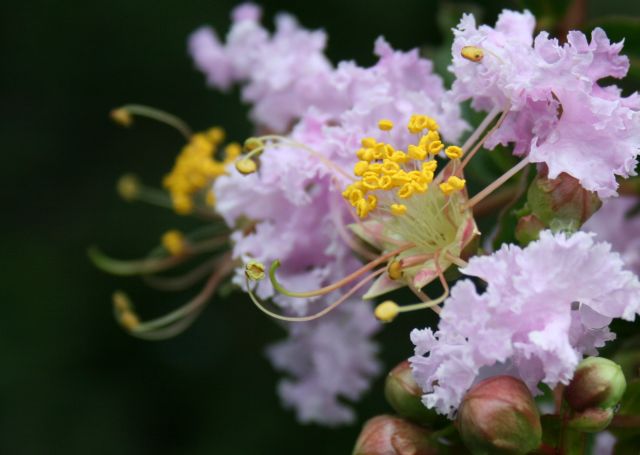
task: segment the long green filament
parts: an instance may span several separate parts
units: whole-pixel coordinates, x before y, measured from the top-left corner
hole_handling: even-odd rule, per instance
[[[391,252],[385,254],[370,262],[341,280],[335,283],[313,291],[301,292],[290,291],[284,288],[278,281],[275,273],[281,264],[279,260],[274,261],[271,266],[269,272],[270,280],[275,290],[280,293],[291,297],[306,298],[323,295],[338,289],[367,272],[373,269],[404,251],[416,246],[412,244],[405,244],[405,245]]]
[[[505,183],[512,177],[529,164],[528,158],[523,158],[520,162],[507,171],[501,176],[477,194],[466,203],[462,208],[462,210],[467,210],[471,208],[478,203],[495,190]]]
[[[230,259],[230,254],[228,253],[216,261],[222,265],[215,270],[201,291],[191,300],[179,308],[161,317],[145,322],[140,323],[134,327],[130,328],[129,332],[134,336],[141,338],[153,340],[169,338],[180,333],[192,323],[209,299],[214,293],[220,283],[233,269],[234,264]],[[116,319],[119,316],[117,308],[116,310]]]
[[[147,258],[135,260],[121,260],[112,258],[106,255],[98,248],[94,246],[88,249],[88,256],[95,266],[104,271],[115,275],[124,276],[143,275],[152,274],[168,270],[184,262],[195,255],[214,251],[220,247],[228,244],[228,236],[225,235],[208,239],[196,243],[190,243],[187,248],[184,254],[177,256],[154,257],[160,251],[165,251],[161,249],[154,250]]]
[[[378,276],[386,271],[385,267],[378,270],[367,276],[355,285],[346,293],[333,303],[324,309],[312,315],[301,317],[291,317],[280,315],[267,309],[257,296],[254,293],[250,285],[249,279],[245,277],[246,286],[250,297],[252,301],[259,310],[273,318],[287,322],[305,322],[317,319],[329,313],[343,303],[365,285]]]
[[[192,130],[183,120],[176,116],[167,112],[149,106],[136,104],[130,104],[119,107],[122,109],[131,114],[152,119],[172,127],[182,134],[188,142],[193,134]]]

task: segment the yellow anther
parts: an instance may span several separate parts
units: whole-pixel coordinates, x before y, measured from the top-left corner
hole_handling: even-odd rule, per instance
[[[241,174],[246,175],[254,173],[257,171],[257,165],[255,161],[249,158],[244,158],[236,161],[235,166],[236,168]]]
[[[230,143],[224,148],[225,160],[226,161],[232,161],[234,160],[241,154],[242,150],[242,146],[238,143],[236,142],[232,142],[234,143]]]
[[[397,193],[398,197],[402,198],[403,199],[409,198],[413,193],[413,188],[410,182],[404,184]]]
[[[392,121],[388,119],[383,119],[378,122],[378,126],[380,130],[386,131],[390,131],[393,127],[394,125],[393,121]]]
[[[455,192],[463,189],[465,185],[466,181],[465,180],[455,176],[450,176],[447,181],[442,183],[439,185],[442,192],[447,196]]]
[[[245,274],[249,280],[255,281],[259,281],[265,278],[265,268],[264,264],[254,260],[250,260],[245,266]]]
[[[407,173],[403,171],[399,171],[399,172],[393,175],[392,178],[393,184],[398,186],[402,185],[411,181],[411,180]]]
[[[433,160],[425,162],[422,165],[422,170],[426,172],[429,172],[434,173],[437,168],[437,161]]]
[[[131,126],[133,123],[133,118],[129,111],[123,108],[118,108],[111,110],[110,115],[111,119],[116,123],[122,126],[127,127]]]
[[[422,193],[426,192],[428,188],[428,184],[426,183],[427,182],[414,180],[415,181],[410,182],[411,187],[413,191],[418,193]]]
[[[216,196],[213,190],[206,193],[206,201],[205,199],[206,204],[210,207],[214,207],[216,203]]]
[[[456,176],[450,176],[447,181],[455,190],[461,190],[465,187],[466,181],[465,179],[462,179]]]
[[[380,189],[387,190],[393,187],[393,182],[391,177],[387,175],[385,175],[379,178],[379,185]]]
[[[389,264],[387,268],[387,273],[390,279],[395,280],[401,279],[403,275],[402,272],[402,267],[400,261],[396,260],[392,260]]]
[[[389,159],[394,155],[395,151],[395,149],[389,144],[385,144],[383,155],[383,158]]]
[[[210,141],[216,145],[222,143],[224,140],[226,135],[224,129],[220,127],[213,127],[206,131],[206,138]]]
[[[391,204],[390,208],[393,215],[398,216],[404,215],[406,213],[407,209],[406,205],[402,204]]]
[[[181,194],[175,194],[171,196],[174,209],[178,214],[185,215],[191,213],[194,205],[192,201],[188,196]]]
[[[119,315],[119,322],[126,330],[130,331],[134,330],[138,327],[140,323],[139,319],[136,314],[129,310],[124,312]]]
[[[359,189],[355,188],[353,188],[349,195],[349,201],[354,208],[360,200],[362,200],[363,196],[363,192]]]
[[[115,309],[120,313],[127,311],[129,311],[131,307],[131,303],[128,297],[124,292],[120,291],[115,291],[112,297],[113,304]]]
[[[249,137],[251,138],[246,139],[243,146],[244,150],[248,152],[255,151],[253,150],[264,148],[264,143],[261,139],[253,137]]]
[[[369,208],[367,203],[364,199],[360,199],[355,206],[357,215],[361,218],[365,218],[369,212]]]
[[[408,154],[409,157],[415,160],[423,160],[426,158],[427,154],[426,150],[424,148],[417,146],[413,145],[409,145],[407,150]]]
[[[120,196],[127,201],[131,201],[135,199],[138,195],[140,191],[140,183],[138,179],[135,175],[131,174],[125,174],[118,180],[117,185],[117,191]]]
[[[400,168],[399,164],[395,162],[390,159],[384,161],[381,168],[381,172],[388,175],[392,175],[399,171],[401,169]]]
[[[458,159],[462,157],[463,153],[463,149],[457,146],[448,146],[445,150],[445,154],[451,159]]]
[[[186,248],[186,243],[183,235],[180,231],[176,230],[169,230],[163,234],[161,242],[163,247],[173,256],[178,256],[184,253]]]
[[[382,171],[382,166],[384,166],[380,163],[371,163],[369,167],[369,171],[373,172],[375,175],[379,175]]]
[[[473,62],[480,62],[484,56],[484,52],[481,48],[473,46],[466,46],[461,49],[461,56],[464,58]]]
[[[356,152],[356,156],[361,160],[371,162],[374,158],[374,149],[372,148],[361,148]]]
[[[429,144],[428,150],[429,154],[434,155],[438,154],[444,147],[444,146],[441,141],[434,141]]]
[[[374,159],[379,160],[383,159],[386,155],[385,144],[381,143],[378,143],[372,150]]]
[[[391,158],[390,159],[395,162],[401,164],[406,163],[409,159],[408,155],[401,151],[395,151]]]
[[[360,161],[355,164],[354,169],[354,173],[356,176],[360,176],[364,174],[367,170],[369,166],[369,162],[365,161]]]
[[[424,148],[427,149],[430,143],[431,143],[435,141],[440,141],[440,135],[437,131],[433,130],[432,129],[429,133],[422,137],[419,142],[419,146]]]
[[[413,114],[409,120],[409,124],[407,126],[409,132],[415,134],[419,133],[428,128],[430,118],[425,115]]]
[[[363,148],[374,148],[377,143],[376,139],[369,137],[368,138],[364,138],[361,140],[361,144]]]
[[[362,183],[364,187],[368,190],[374,190],[379,188],[380,186],[379,178],[377,176],[373,175],[368,175],[362,179]]]
[[[367,195],[367,204],[368,208],[370,211],[375,209],[377,206],[377,198],[375,195],[371,194]]]
[[[392,321],[399,313],[399,306],[393,301],[388,300],[383,302],[376,307],[374,311],[375,317],[382,322],[388,323]]]

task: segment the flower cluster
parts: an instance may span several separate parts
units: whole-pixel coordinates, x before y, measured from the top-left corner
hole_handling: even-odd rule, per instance
[[[441,413],[453,415],[466,391],[478,380],[489,375],[507,373],[521,378],[534,393],[541,381],[552,387],[559,383],[567,384],[583,354],[592,354],[614,336],[607,328],[613,317],[632,320],[640,310],[640,283],[635,275],[623,269],[624,265],[619,255],[610,251],[610,244],[595,242],[590,234],[580,233],[569,236],[547,232],[542,233],[540,239],[527,247],[505,246],[491,256],[472,258],[462,271],[465,275],[479,278],[488,283],[486,292],[479,294],[471,280],[465,280],[456,284],[444,305],[438,330],[425,329],[412,331],[411,338],[416,347],[416,355],[411,359],[415,377],[425,392],[424,401],[428,407],[434,407]]]
[[[324,54],[325,32],[304,30],[291,15],[277,15],[273,33],[261,25],[261,9],[246,3],[233,10],[231,27],[223,43],[212,28],[197,29],[188,41],[191,55],[211,86],[223,90],[240,84],[243,100],[250,103],[256,135],[215,155],[224,138],[219,129],[193,134],[172,116],[153,114],[182,131],[189,140],[163,184],[177,213],[194,213],[203,198],[227,230],[222,239],[229,247],[202,293],[182,309],[150,323],[140,323],[127,299],[118,293],[115,315],[132,332],[149,336],[172,334],[189,324],[226,274],[263,312],[279,320],[289,337],[266,348],[273,366],[287,375],[278,388],[284,405],[293,409],[300,421],[334,425],[352,422],[356,416],[345,400],[358,400],[381,369],[372,335],[401,314],[429,308],[439,315],[438,327],[411,331],[414,400],[399,398],[414,417],[432,409],[453,419],[460,410],[458,426],[463,442],[497,450],[507,443],[539,447],[542,429],[532,394],[572,381],[579,363],[615,337],[608,327],[614,318],[632,321],[640,311],[640,282],[634,273],[640,270],[639,220],[626,217],[636,205],[636,199],[611,199],[580,231],[576,231],[600,205],[600,199],[618,195],[618,179],[634,175],[640,146],[640,96],[623,96],[617,85],[603,86],[605,77],[623,78],[630,66],[620,43],[611,43],[602,29],[594,29],[590,41],[580,32],[570,32],[564,45],[543,32],[534,37],[535,19],[530,12],[503,11],[494,27],[476,25],[473,15],[464,15],[454,32],[451,69],[455,77],[450,91],[419,51],[396,51],[381,37],[373,45],[378,62],[369,68],[345,61],[334,66]],[[113,271],[155,272],[178,263],[190,255],[218,248],[217,238],[202,241],[171,230],[162,239],[164,255],[130,266],[97,257]],[[522,245],[505,243],[495,252],[480,252],[476,219],[483,210],[501,208],[500,216],[526,197],[528,203],[515,212],[519,226],[512,234]],[[482,148],[494,149],[499,144],[512,148],[518,162],[475,194],[471,161]],[[457,142],[469,126],[461,115],[461,100],[488,114],[464,142]],[[499,429],[476,419],[486,415],[522,417],[533,432],[513,435],[521,421],[507,422]],[[405,306],[388,299],[372,310],[372,299],[406,287],[419,301]],[[131,177],[119,185],[129,201],[147,193]],[[622,393],[604,409],[588,408],[605,428]],[[595,429],[582,410],[572,410],[570,424]],[[139,107],[118,110],[113,118],[130,124],[130,113],[150,112]],[[539,172],[535,180],[525,173],[517,186],[508,183],[524,169]],[[388,446],[383,434],[362,444]],[[510,388],[504,397],[490,397],[503,383]],[[414,427],[394,420],[394,428]],[[486,409],[487,396],[496,404]]]
[[[616,85],[603,86],[598,83],[606,77],[623,78],[629,69],[629,58],[620,55],[623,43],[611,43],[602,29],[593,30],[590,43],[582,32],[569,32],[566,43],[561,45],[546,32],[541,32],[534,38],[535,19],[530,12],[505,11],[500,15],[494,29],[485,25],[477,27],[473,15],[464,15],[454,32],[453,61],[450,70],[456,75],[452,89],[458,100],[471,99],[474,108],[496,113],[502,111],[508,112],[501,125],[486,145],[491,148],[498,144],[514,144],[514,153],[527,156],[531,162],[547,164],[551,179],[565,172],[578,179],[583,187],[603,197],[615,196],[617,187],[616,176],[628,177],[635,174],[636,159],[640,145],[640,98],[635,94],[624,98]],[[464,49],[478,52],[472,58]]]

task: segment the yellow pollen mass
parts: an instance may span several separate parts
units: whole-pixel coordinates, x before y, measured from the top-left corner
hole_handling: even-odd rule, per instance
[[[405,214],[407,210],[406,206],[407,205],[394,203],[390,207],[392,214],[396,216],[400,216]]]
[[[238,157],[241,151],[240,145],[236,143],[229,144],[224,150],[224,158],[221,162],[214,157],[220,143],[224,140],[225,134],[222,128],[215,127],[203,132],[194,134],[180,152],[170,173],[166,175],[163,181],[163,186],[169,191],[174,209],[178,214],[187,214],[193,212],[194,206],[193,197],[203,190],[209,188],[213,180],[226,173],[226,167]]]
[[[259,281],[265,278],[265,268],[264,264],[254,260],[250,260],[245,267],[245,273],[248,278],[253,281]]]
[[[447,181],[440,184],[439,186],[442,192],[447,196],[455,192],[462,190],[464,187],[466,182],[465,180],[455,176],[450,176]]]
[[[462,157],[463,153],[463,149],[457,146],[448,146],[445,150],[445,154],[451,159],[458,159]]]
[[[140,191],[140,183],[138,179],[135,175],[131,174],[125,174],[118,180],[117,185],[117,190],[120,196],[127,201],[131,201],[135,199],[138,195]]]
[[[184,253],[186,248],[186,243],[183,235],[180,231],[176,230],[170,230],[163,234],[162,239],[162,246],[168,251],[170,255],[174,256],[178,256]]]
[[[360,176],[364,174],[364,172],[366,172],[369,167],[369,162],[365,161],[359,161],[354,167],[354,173],[356,176]]]
[[[402,278],[402,266],[400,262],[401,261],[395,260],[390,262],[388,267],[387,269],[387,273],[390,279],[395,280]]]
[[[368,137],[369,138],[364,138],[361,140],[361,144],[363,148],[374,148],[377,143],[377,142],[374,138]]]
[[[427,151],[422,147],[413,145],[409,145],[407,152],[408,156],[413,159],[416,160],[420,160],[420,161],[425,159],[427,155]]]
[[[392,121],[388,119],[383,119],[378,122],[378,128],[383,131],[388,131],[392,130],[394,125],[393,121]]]
[[[483,59],[484,55],[484,51],[480,48],[475,46],[466,46],[461,49],[461,56],[464,58],[473,62],[479,62]]]
[[[235,166],[240,173],[244,175],[248,175],[257,172],[257,165],[255,161],[249,158],[244,158],[236,161]]]
[[[393,301],[388,300],[383,302],[376,307],[374,311],[375,317],[382,322],[391,322],[399,313],[399,306]]]

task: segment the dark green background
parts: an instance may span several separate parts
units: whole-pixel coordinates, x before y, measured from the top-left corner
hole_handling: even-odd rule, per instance
[[[94,269],[85,257],[86,246],[97,243],[116,256],[129,257],[144,255],[166,229],[194,225],[156,208],[122,202],[112,189],[119,174],[134,170],[148,183],[158,184],[183,143],[173,130],[142,120],[132,130],[122,130],[109,122],[107,114],[112,107],[128,102],[154,105],[180,115],[198,129],[223,124],[232,138],[243,139],[250,131],[245,108],[239,103],[237,91],[224,96],[207,89],[186,53],[186,38],[193,29],[207,22],[225,33],[233,1],[116,0],[107,2],[37,1],[0,3],[0,141],[3,160],[1,184],[2,210],[0,316],[0,454],[260,454],[348,454],[360,425],[334,430],[297,425],[291,413],[280,408],[275,392],[276,377],[263,354],[264,346],[282,336],[281,330],[256,311],[240,293],[213,303],[189,332],[173,340],[157,343],[141,342],[126,336],[112,320],[110,294],[117,287],[125,287],[149,314],[158,314],[178,304],[185,296],[154,294],[135,281],[112,278]],[[330,36],[328,53],[332,60],[353,59],[362,64],[372,64],[373,39],[382,33],[395,46],[405,49],[427,43],[436,46],[444,40],[435,23],[440,1],[356,1],[288,2],[264,1],[268,23],[277,10],[290,10],[309,28],[324,27]],[[380,337],[387,366],[409,354],[408,332],[412,325],[425,323],[418,318],[390,325]],[[364,417],[387,411],[379,379],[357,410]],[[590,17],[630,11],[622,1],[591,2]],[[501,6],[518,7],[519,1],[486,2],[485,18],[492,23]]]

